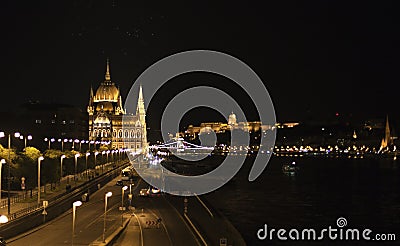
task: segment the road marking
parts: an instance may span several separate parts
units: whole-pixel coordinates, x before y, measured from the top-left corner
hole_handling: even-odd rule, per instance
[[[190,224],[195,231],[198,236],[199,236],[203,243],[203,244],[207,246],[208,245],[205,240],[201,234],[195,226],[191,221],[189,217],[188,217],[186,213],[185,212],[184,216]]]
[[[196,236],[197,235],[194,235],[193,231],[186,222],[186,221],[173,205],[164,197],[161,198],[164,199],[175,212],[180,218],[184,223],[187,228],[190,232],[195,240],[199,246],[201,245],[201,244]]]
[[[195,196],[202,205],[210,215],[213,219],[214,217],[214,216],[210,209],[206,206],[206,205],[200,198],[196,193]]]
[[[168,238],[169,242],[171,246],[173,245],[172,240],[168,231],[164,223],[161,222],[162,225],[165,231]],[[157,218],[161,218],[163,220],[161,217],[162,216],[159,216],[154,212],[150,209],[148,210]],[[151,201],[152,203],[154,202],[152,201]]]
[[[105,213],[104,212],[102,213],[98,216],[97,217],[96,219],[91,221],[90,223],[85,226],[85,230],[86,229],[92,225],[96,222],[103,216],[104,216]],[[107,212],[108,212],[120,205],[118,202],[117,204],[116,204],[108,209]],[[109,219],[108,219],[109,221],[111,220]]]
[[[144,246],[143,233],[140,221],[136,214],[137,213],[133,213],[133,214],[137,220],[139,226],[140,232],[140,236],[141,246]]]

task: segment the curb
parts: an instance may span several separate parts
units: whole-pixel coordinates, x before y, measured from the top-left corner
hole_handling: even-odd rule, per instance
[[[122,227],[118,227],[114,232],[105,239],[105,242],[100,242],[97,240],[96,240],[89,244],[89,246],[106,246],[111,244],[114,240],[118,238],[121,233],[125,230],[130,221],[132,217],[132,215],[127,219],[125,220]]]

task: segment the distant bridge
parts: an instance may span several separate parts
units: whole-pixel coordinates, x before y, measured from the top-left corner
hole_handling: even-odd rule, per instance
[[[174,151],[175,150],[179,152],[179,151],[192,150],[212,150],[215,148],[213,147],[207,147],[194,144],[184,141],[184,139],[182,138],[176,138],[174,139],[175,141],[174,142],[170,142],[163,144],[159,145],[155,145],[149,146],[149,149],[153,150],[162,149],[166,149]]]

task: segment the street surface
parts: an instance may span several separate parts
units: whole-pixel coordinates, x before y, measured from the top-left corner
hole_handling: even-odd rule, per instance
[[[134,210],[119,211],[122,202],[121,195],[122,187],[116,185],[116,181],[121,178],[118,177],[112,181],[95,193],[90,195],[89,201],[82,204],[76,211],[75,230],[74,245],[94,245],[102,243],[103,239],[103,233],[105,193],[110,191],[114,194],[108,199],[108,208],[106,218],[106,226],[105,239],[122,226],[122,221],[130,218],[130,222],[114,244],[115,245],[199,245],[198,241],[186,224],[181,216],[162,195],[153,195],[149,197],[139,197],[139,190],[143,188],[149,188],[141,179],[132,187],[133,198],[131,204],[134,208]],[[21,245],[72,245],[72,206],[71,204],[71,210],[67,212],[50,222],[16,238],[8,240],[8,245],[16,246]],[[129,187],[125,192],[124,203],[127,208],[129,205],[128,196],[129,192]],[[128,185],[129,181],[123,184]],[[121,217],[124,212],[123,218]]]

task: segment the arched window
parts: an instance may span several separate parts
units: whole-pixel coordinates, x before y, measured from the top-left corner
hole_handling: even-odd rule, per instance
[[[116,138],[117,134],[116,130],[113,130],[113,137]]]
[[[141,137],[141,133],[140,130],[137,130],[136,134],[137,138],[140,138]]]
[[[128,130],[125,130],[125,138],[128,138],[129,137],[129,133]]]
[[[135,138],[135,135],[134,130],[131,130],[131,138]]]
[[[118,135],[119,138],[122,138],[123,135],[122,130],[119,130]]]

